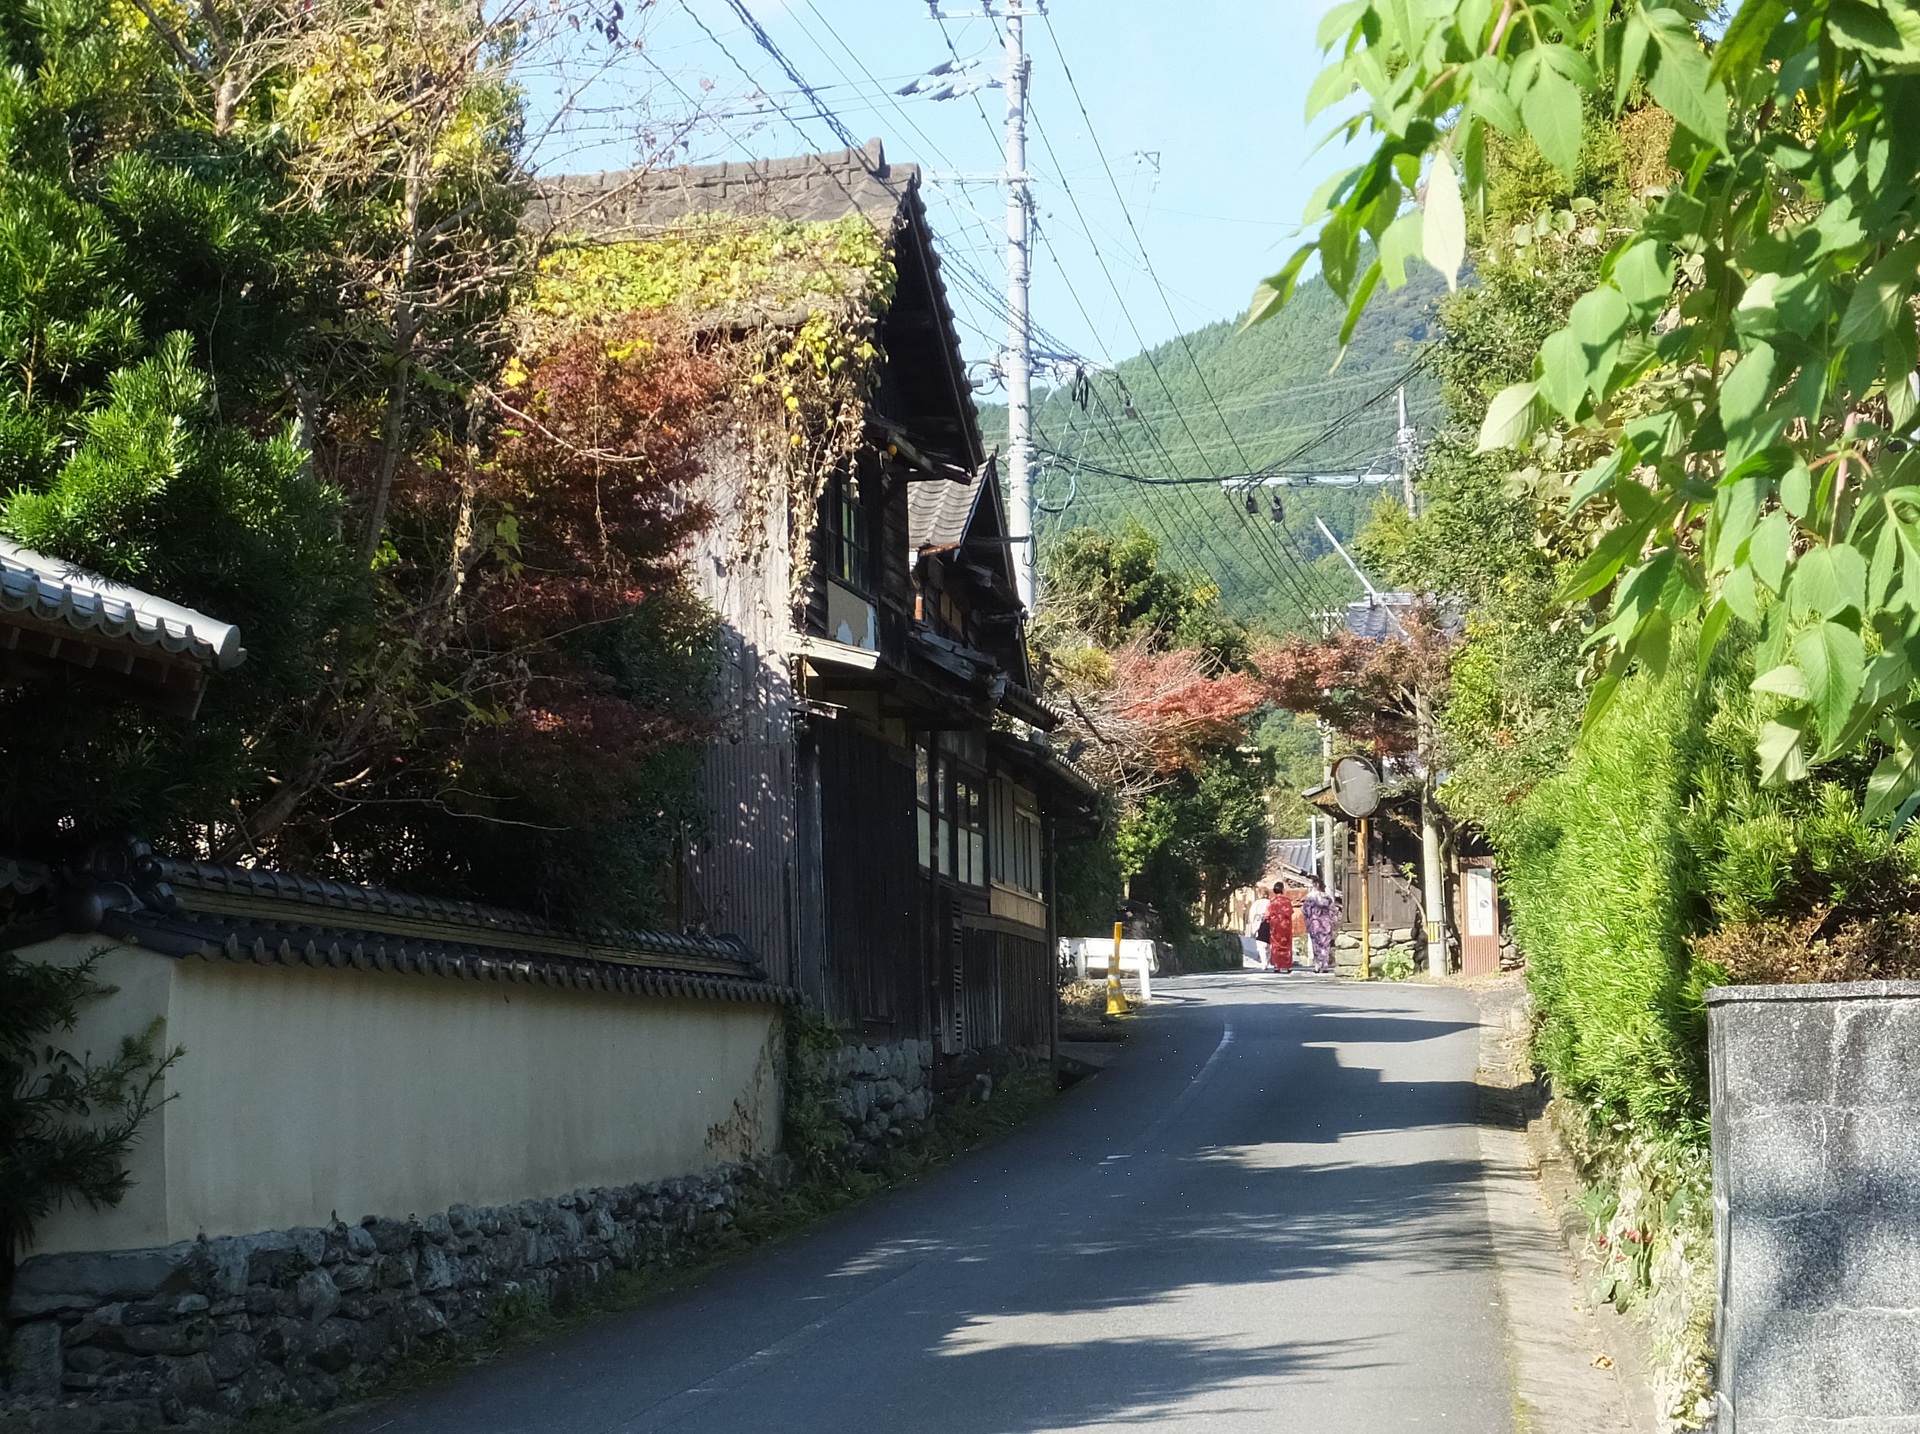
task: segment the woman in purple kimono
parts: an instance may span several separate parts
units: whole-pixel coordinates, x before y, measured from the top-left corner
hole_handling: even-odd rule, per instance
[[[1333,943],[1338,911],[1337,899],[1328,893],[1321,878],[1316,875],[1312,880],[1312,889],[1302,900],[1301,909],[1312,955],[1313,969],[1317,972],[1326,973],[1334,971]]]

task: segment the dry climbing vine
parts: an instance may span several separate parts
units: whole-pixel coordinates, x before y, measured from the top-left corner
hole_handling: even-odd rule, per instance
[[[647,240],[609,242],[585,239],[559,246],[541,262],[531,302],[521,312],[522,351],[537,352],[585,332],[602,333],[611,346],[634,343],[622,319],[644,312],[677,314],[726,374],[725,395],[748,455],[748,487],[739,496],[742,519],[737,542],[747,545],[776,497],[785,492],[792,532],[811,532],[827,480],[848,467],[864,441],[866,404],[877,361],[876,324],[895,290],[897,275],[885,237],[862,217],[812,223],[709,215]],[[796,551],[790,598],[799,605],[808,574],[808,553]]]

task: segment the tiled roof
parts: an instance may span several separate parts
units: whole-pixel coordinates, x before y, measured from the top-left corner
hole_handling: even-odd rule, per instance
[[[14,940],[36,940],[62,929],[92,930],[173,957],[507,981],[639,995],[789,1003],[794,993],[768,981],[738,938],[604,928],[571,931],[525,912],[269,871],[155,857],[142,842],[106,845],[62,878],[62,887],[38,923],[19,924]],[[13,863],[23,871],[40,870],[29,863]]]
[[[190,913],[170,914],[142,910],[109,912],[98,927],[102,933],[176,957],[499,981],[647,996],[790,1003],[793,993],[741,968],[729,973],[644,964],[636,959],[608,959],[604,947],[598,956],[571,955],[437,939],[306,924],[285,925]]]
[[[1289,871],[1310,874],[1316,870],[1314,843],[1311,838],[1285,838],[1268,840],[1265,879],[1269,882]]]
[[[601,239],[644,238],[660,233],[691,217],[719,213],[770,217],[805,222],[830,222],[859,213],[888,234],[898,222],[920,172],[916,165],[888,165],[878,139],[863,147],[793,158],[553,177],[539,181],[525,221],[530,229],[590,233]]]
[[[452,937],[479,945],[661,965],[734,974],[751,964],[747,951],[739,939],[603,927],[569,930],[529,913],[472,902],[444,899],[320,878],[294,876],[268,870],[160,858],[156,875],[186,910],[232,914],[272,914],[277,921],[309,921],[318,926]]]
[[[0,538],[0,614],[12,613],[100,638],[130,643],[222,669],[237,667],[247,656],[237,627]]]
[[[967,482],[914,482],[908,489],[909,547],[911,551],[944,551],[958,546],[963,539],[980,498],[989,469],[982,465]]]
[[[1345,626],[1357,636],[1377,640],[1406,636],[1406,623],[1416,616],[1436,622],[1442,631],[1450,635],[1457,635],[1464,630],[1464,619],[1458,601],[1401,591],[1381,593],[1348,603]]]

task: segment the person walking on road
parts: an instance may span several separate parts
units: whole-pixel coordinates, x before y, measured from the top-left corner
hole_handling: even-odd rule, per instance
[[[1334,971],[1333,942],[1338,913],[1337,899],[1327,892],[1323,880],[1316,875],[1312,880],[1312,889],[1302,901],[1301,908],[1311,950],[1314,970],[1324,974]]]
[[[1254,942],[1259,963],[1264,968],[1270,964],[1270,931],[1269,914],[1271,907],[1270,899],[1256,890],[1256,897],[1249,907],[1245,935]]]
[[[1269,968],[1277,972],[1291,972],[1294,925],[1294,905],[1291,897],[1282,884],[1276,883],[1272,889],[1272,896],[1266,915],[1269,932]]]

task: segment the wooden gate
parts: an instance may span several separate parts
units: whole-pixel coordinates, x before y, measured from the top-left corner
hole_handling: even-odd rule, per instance
[[[1499,971],[1501,943],[1498,894],[1492,857],[1461,858],[1458,920],[1463,974],[1469,976],[1491,974]]]
[[[1420,902],[1417,890],[1404,874],[1387,861],[1377,860],[1369,865],[1369,918],[1376,929],[1392,929],[1418,926],[1420,922]],[[1350,868],[1342,873],[1341,888],[1342,905],[1341,924],[1343,929],[1358,930],[1360,918],[1359,888],[1361,877],[1357,870]]]

